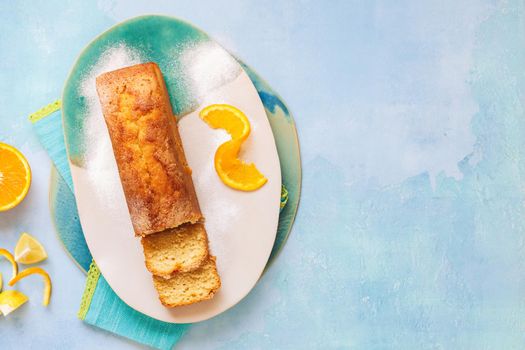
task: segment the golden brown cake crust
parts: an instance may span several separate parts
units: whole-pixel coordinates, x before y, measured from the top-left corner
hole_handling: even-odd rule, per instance
[[[109,72],[97,77],[96,84],[104,116],[111,140],[134,231],[137,236],[143,236],[177,227],[182,224],[202,221],[203,217],[199,207],[191,176],[191,171],[187,164],[177,126],[161,71],[155,63],[145,63]]]

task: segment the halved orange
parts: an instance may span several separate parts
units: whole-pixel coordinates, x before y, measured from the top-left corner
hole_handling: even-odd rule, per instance
[[[41,275],[43,277],[44,281],[43,305],[46,306],[49,304],[51,294],[51,290],[52,286],[50,277],[48,273],[43,269],[39,267],[32,267],[22,271],[16,275],[13,279],[9,281],[9,286],[12,286],[22,279],[28,276],[35,274]]]
[[[250,124],[248,119],[242,111],[233,106],[225,104],[213,104],[203,109],[199,115],[209,126],[215,129],[220,128],[226,130],[233,139],[246,139],[250,133]]]
[[[12,146],[0,142],[0,212],[11,209],[18,205],[25,197],[29,189],[31,182],[31,170],[26,158],[22,154],[22,153]]]

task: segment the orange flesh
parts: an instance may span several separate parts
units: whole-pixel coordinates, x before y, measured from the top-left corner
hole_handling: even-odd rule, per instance
[[[223,183],[232,188],[244,191],[250,191],[257,190],[268,181],[253,163],[246,163],[238,158],[242,144],[247,138],[250,132],[250,125],[248,119],[242,112],[233,106],[225,105],[212,105],[207,107],[200,112],[200,116],[211,128],[220,128],[225,130],[231,135],[232,139],[220,145],[215,154],[214,163],[216,171]]]
[[[24,198],[28,192],[31,180],[31,174],[29,165],[21,153],[12,147],[6,144],[0,143],[0,211],[4,211],[12,208],[19,204]]]

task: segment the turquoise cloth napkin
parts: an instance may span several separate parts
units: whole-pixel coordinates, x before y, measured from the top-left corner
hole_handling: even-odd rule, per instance
[[[172,324],[159,321],[144,315],[127,306],[113,291],[100,273],[96,266],[93,262],[89,269],[86,285],[78,317],[89,324],[138,342],[162,350],[171,350],[185,332],[189,325],[185,324]],[[63,133],[62,120],[59,110],[59,102],[54,102],[54,108],[47,107],[33,115],[30,118],[41,143],[48,153],[57,169],[72,193],[73,185],[67,157]],[[81,261],[91,261],[85,258]],[[85,270],[87,266],[82,266]],[[86,248],[85,252],[89,252]]]

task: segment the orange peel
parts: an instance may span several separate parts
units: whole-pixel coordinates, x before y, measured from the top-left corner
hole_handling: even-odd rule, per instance
[[[51,293],[52,286],[51,279],[48,273],[43,269],[39,267],[32,267],[24,270],[19,273],[9,282],[9,286],[13,286],[19,281],[24,278],[31,275],[37,274],[42,276],[44,280],[45,285],[44,286],[43,301],[43,305],[46,306],[49,304]]]
[[[8,250],[1,248],[0,249],[0,256],[2,256],[4,257],[11,263],[12,267],[12,278],[16,278],[15,277],[18,273],[18,265],[13,256]]]

